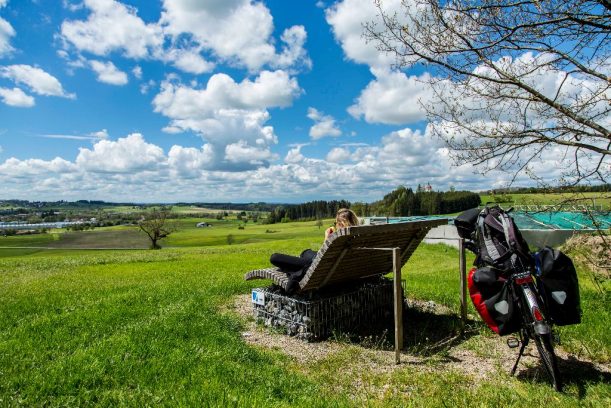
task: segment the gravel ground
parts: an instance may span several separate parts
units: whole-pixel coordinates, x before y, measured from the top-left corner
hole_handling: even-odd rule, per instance
[[[349,348],[356,349],[359,356],[353,367],[345,367],[345,372],[354,371],[357,379],[356,371],[362,372],[365,366],[372,373],[390,373],[407,365],[420,367],[425,372],[438,372],[442,370],[451,370],[470,376],[475,380],[492,377],[501,371],[509,373],[517,356],[517,349],[509,349],[504,338],[475,334],[467,340],[454,343],[451,339],[447,339],[448,347],[444,348],[444,352],[435,354],[402,352],[400,365],[395,364],[395,351],[331,340],[309,343],[265,328],[254,321],[251,299],[249,294],[235,297],[233,304],[227,307],[227,311],[237,314],[243,322],[245,330],[242,334],[245,341],[254,346],[281,351],[292,358],[294,362],[303,365],[313,365],[338,353],[344,352]],[[560,372],[570,372],[575,369],[611,374],[611,364],[599,364],[567,353],[560,349],[556,353],[561,358]],[[534,345],[529,345],[518,367],[517,376],[530,378],[540,370],[538,353]],[[429,311],[433,309],[436,314],[449,314],[449,309],[431,302],[410,302],[409,306]],[[405,329],[409,334],[409,326]]]

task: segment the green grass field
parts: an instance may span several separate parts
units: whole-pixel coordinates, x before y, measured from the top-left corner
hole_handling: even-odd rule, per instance
[[[595,193],[589,192],[576,194],[568,193],[556,193],[544,194],[540,193],[526,194],[519,194],[509,193],[505,195],[491,196],[493,195],[480,194],[482,205],[506,197],[507,201],[499,203],[504,207],[508,207],[514,205],[556,205],[567,201],[574,204],[589,206],[600,206],[607,211],[611,209],[611,193]]]
[[[568,361],[562,361],[567,382],[565,394],[554,393],[544,379],[508,377],[507,370],[499,366],[493,375],[480,379],[471,367],[443,369],[448,349],[432,353],[421,353],[438,340],[432,335],[441,331],[435,316],[415,322],[406,332],[407,353],[422,358],[418,364],[405,363],[387,370],[372,370],[358,362],[368,360],[371,347],[339,342],[340,351],[317,361],[301,363],[279,350],[250,345],[241,337],[247,321],[230,310],[236,296],[245,294],[263,282],[245,282],[242,274],[251,269],[267,266],[271,252],[299,253],[304,248],[318,249],[324,232],[311,222],[267,225],[246,224],[241,231],[236,221],[215,222],[212,228],[195,228],[194,220],[181,220],[178,230],[164,244],[163,250],[122,250],[88,251],[58,247],[52,250],[0,248],[0,406],[241,406],[331,407],[377,406],[537,406],[550,404],[563,407],[586,406],[608,406],[611,401],[610,376],[591,367],[585,376]],[[404,269],[408,299],[432,300],[458,312],[458,251],[442,245],[421,245]],[[608,365],[611,359],[609,288],[599,294],[580,270],[584,323],[561,330],[565,349],[580,357]],[[487,355],[490,342],[501,342],[476,320],[469,323],[472,332],[454,347]],[[0,243],[3,247],[62,242],[62,236],[11,237]],[[236,237],[233,245],[225,244],[228,233]],[[82,233],[104,234],[105,230]]]

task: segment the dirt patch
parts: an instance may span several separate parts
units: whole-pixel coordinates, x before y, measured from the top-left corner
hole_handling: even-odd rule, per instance
[[[350,351],[356,354],[359,358],[352,358],[353,364],[343,367],[344,375],[355,375],[357,379],[364,369],[373,374],[391,373],[407,366],[417,366],[424,372],[435,372],[446,370],[459,372],[470,377],[474,380],[492,377],[500,372],[509,373],[517,356],[517,349],[511,349],[507,347],[505,338],[483,335],[479,334],[479,329],[471,329],[471,334],[464,336],[450,336],[442,339],[433,338],[426,344],[427,337],[422,337],[423,343],[416,346],[406,341],[407,346],[401,355],[401,364],[395,364],[395,352],[391,349],[377,348],[374,342],[357,344],[334,340],[309,343],[284,334],[275,332],[256,323],[253,317],[253,310],[249,294],[235,297],[233,304],[227,307],[238,315],[245,325],[245,331],[241,334],[246,342],[258,347],[280,351],[293,359],[299,365],[314,366],[319,362]],[[560,360],[560,371],[569,373],[576,367],[594,373],[602,374],[606,377],[611,376],[611,365],[595,363],[569,354],[560,349],[556,352]],[[542,375],[538,354],[534,345],[529,345],[519,364],[516,375],[520,378],[532,378]],[[431,313],[442,318],[452,313],[448,309],[433,302],[410,302],[409,309],[424,309],[426,313]],[[406,337],[415,335],[407,324]]]

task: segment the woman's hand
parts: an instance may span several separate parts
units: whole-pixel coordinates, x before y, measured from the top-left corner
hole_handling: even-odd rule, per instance
[[[335,228],[333,227],[329,227],[325,232],[325,239],[326,239],[332,234],[335,232]]]

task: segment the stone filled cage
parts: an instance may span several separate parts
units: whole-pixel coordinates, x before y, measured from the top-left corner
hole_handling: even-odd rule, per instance
[[[252,289],[252,299],[255,319],[266,326],[275,328],[287,334],[308,341],[317,341],[328,337],[334,333],[367,334],[380,333],[383,329],[392,327],[392,318],[394,311],[393,280],[382,277],[345,285],[341,289],[333,288],[292,295],[287,295],[282,288],[275,285],[263,288]],[[403,290],[405,281],[402,281]]]

